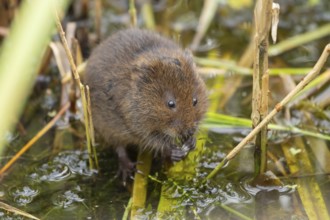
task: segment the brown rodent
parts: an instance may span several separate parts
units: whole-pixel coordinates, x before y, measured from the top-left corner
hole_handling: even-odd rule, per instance
[[[176,44],[170,40],[150,31],[135,29],[127,29],[116,33],[101,43],[93,52],[88,61],[86,69],[85,82],[90,88],[92,111],[94,127],[103,137],[107,143],[115,148],[119,158],[119,167],[124,179],[133,172],[134,164],[127,158],[126,149],[127,145],[134,145],[146,150],[150,150],[164,154],[174,161],[178,161],[185,157],[189,151],[195,147],[195,134],[198,124],[207,110],[207,96],[204,82],[196,72],[191,52],[182,49]]]

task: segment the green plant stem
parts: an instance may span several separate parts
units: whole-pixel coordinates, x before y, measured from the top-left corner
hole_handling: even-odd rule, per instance
[[[194,57],[194,61],[199,65],[216,67],[221,68],[223,68],[229,71],[234,71],[232,72],[238,73],[242,75],[251,75],[252,73],[252,69],[238,66],[234,61],[229,60],[213,59],[197,57]]]
[[[235,74],[250,76],[252,76],[252,74],[253,70],[251,68],[241,67],[234,61],[230,60],[213,59],[197,57],[194,57],[195,62],[199,65],[204,66],[218,68],[231,72]],[[269,70],[269,75],[271,75],[276,76],[280,74],[301,75],[308,73],[312,68],[272,68],[270,69]]]
[[[154,17],[154,13],[152,5],[150,1],[146,1],[143,5],[141,10],[142,10],[141,12],[144,19],[144,22],[147,29],[155,30],[156,26],[155,18]]]
[[[236,128],[240,127],[251,128],[252,123],[251,120],[243,118],[239,118],[231,116],[213,113],[208,113],[206,119],[202,122],[201,126],[205,128],[214,128],[218,127],[225,128]],[[286,131],[298,134],[319,138],[319,139],[330,140],[330,136],[328,135],[315,132],[311,131],[307,131],[296,127],[290,126],[286,126],[274,124],[269,124],[269,128],[273,130],[284,131]]]
[[[312,31],[292,37],[277,44],[270,47],[269,50],[269,56],[275,56],[287,51],[296,47],[307,43],[320,38],[330,35],[330,24],[326,24]]]
[[[128,220],[129,218],[129,213],[131,209],[132,205],[132,198],[130,198],[128,202],[127,207],[126,206],[125,211],[123,215],[122,220]]]
[[[137,219],[139,215],[139,210],[141,210],[145,208],[146,199],[147,197],[147,193],[148,177],[150,172],[152,160],[152,154],[149,152],[140,150],[138,156],[136,169],[140,171],[135,173],[134,180],[133,190],[132,195],[131,216],[131,219]],[[138,173],[140,172],[142,172],[144,174]]]
[[[129,0],[129,12],[131,21],[131,25],[134,27],[138,26],[137,25],[137,16],[135,4],[135,0]]]
[[[1,102],[0,115],[0,156],[2,153],[7,141],[5,137],[7,133],[12,130],[30,93],[31,88],[34,83],[42,58],[54,29],[55,21],[54,10],[56,9],[61,12],[64,11],[69,1],[61,0],[36,0],[32,1],[23,1],[21,8],[12,25],[10,33],[3,44],[0,57],[0,98]]]
[[[235,210],[226,205],[222,204],[218,204],[218,205],[228,212],[231,213],[231,214],[236,216],[242,219],[247,220],[252,220],[252,218],[250,218]]]

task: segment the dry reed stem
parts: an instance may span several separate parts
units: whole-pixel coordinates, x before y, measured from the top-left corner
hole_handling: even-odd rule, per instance
[[[102,18],[101,20],[102,12],[102,1],[100,0],[95,0],[95,21],[94,19],[95,25],[95,31],[97,36],[97,40],[100,41],[102,38],[101,34],[101,22]]]
[[[83,108],[84,115],[85,129],[86,135],[87,149],[88,151],[90,168],[93,169],[94,169],[94,164],[92,155],[93,152],[91,144],[90,129],[89,119],[88,112],[88,107],[86,95],[85,86],[82,84],[80,84],[81,97]]]
[[[15,214],[16,215],[18,215],[26,217],[30,219],[40,220],[40,219],[28,213],[14,207],[0,201],[0,209],[6,210],[7,212],[11,212]]]
[[[81,84],[79,75],[77,72],[76,66],[73,59],[71,52],[68,46],[68,43],[66,39],[65,34],[62,27],[58,13],[56,11],[56,25],[59,32],[60,36],[62,42],[67,56],[74,76],[74,78],[76,81],[77,85],[79,85]]]
[[[216,0],[205,0],[204,3],[202,11],[200,16],[199,19],[198,25],[196,29],[196,33],[193,39],[193,41],[190,47],[193,51],[197,50],[198,47],[201,41],[210,25],[211,22],[215,15],[216,11],[218,7],[218,1]]]
[[[60,118],[66,111],[70,107],[70,103],[66,103],[60,110],[52,120],[41,130],[22,148],[19,152],[15,154],[15,156],[11,158],[11,160],[7,163],[6,163],[4,167],[2,167],[0,171],[0,175],[2,175],[19,157],[23,154],[37,141],[50,129],[53,127],[53,126]]]
[[[77,66],[77,71],[80,76],[83,75],[84,71],[85,71],[86,63],[87,62],[85,62],[81,63],[81,64]],[[72,77],[70,74],[66,74],[66,75],[63,79],[62,77],[61,83],[64,84],[69,83],[71,81]],[[71,74],[71,71],[70,72]]]
[[[318,74],[324,65],[327,60],[330,53],[330,44],[327,44],[323,52],[311,71],[302,79],[299,83],[282,101],[278,103],[275,107],[258,125],[228,154],[206,178],[206,180],[213,178],[228,161],[234,158],[245,145],[252,140],[255,135],[260,132],[261,129],[270,122],[277,113],[298,93]]]
[[[260,110],[261,120],[265,118],[265,117],[268,113],[268,102],[269,82],[269,70],[268,70],[263,74],[262,79],[262,84],[261,97]],[[260,167],[259,174],[265,173],[267,168],[267,143],[268,145],[267,132],[268,130],[267,125],[261,129],[260,136],[260,148],[261,146],[260,157],[259,165]]]
[[[296,96],[293,101],[292,100],[290,104],[288,107],[292,106],[298,103],[302,100],[307,99],[322,88],[330,83],[330,69],[328,69],[315,79],[298,94]]]
[[[67,40],[66,40],[64,31],[63,30],[57,11],[56,14],[56,25],[63,45],[71,67],[73,75],[77,85],[79,86],[80,91],[83,105],[83,109],[85,126],[85,130],[86,134],[87,144],[89,155],[90,168],[93,169],[94,167],[94,162],[96,163],[97,159],[96,154],[92,155],[93,151],[95,153],[94,147],[92,144],[92,132],[90,132],[93,128],[90,123],[91,117],[92,116],[89,116],[88,106],[87,99],[88,101],[87,94],[85,91],[85,87],[86,86],[81,83],[79,75],[71,52],[68,46]],[[96,167],[98,166],[95,163]]]
[[[268,113],[268,84],[264,84],[268,82],[268,60],[269,34],[271,26],[272,16],[272,8],[273,0],[258,0],[256,3],[254,12],[255,34],[254,54],[253,77],[252,107],[252,112],[251,116],[252,122],[252,126],[256,127],[260,122]],[[254,156],[255,164],[255,174],[263,174],[266,170],[266,162],[267,140],[267,124],[255,138],[255,152]]]
[[[95,138],[94,127],[92,117],[91,103],[90,96],[90,90],[88,84],[86,87],[87,105],[88,116],[89,128],[90,135],[93,153],[96,167],[99,168],[98,158],[97,157],[95,145]]]

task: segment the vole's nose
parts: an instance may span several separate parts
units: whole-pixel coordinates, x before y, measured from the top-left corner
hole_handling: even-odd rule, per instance
[[[195,135],[196,129],[195,127],[191,127],[193,128],[189,128],[184,131],[181,136],[182,141],[185,141],[192,137],[193,137],[194,133]]]
[[[192,136],[195,134],[196,130],[196,129],[194,126],[193,128],[189,128],[187,131],[187,136],[191,137]]]

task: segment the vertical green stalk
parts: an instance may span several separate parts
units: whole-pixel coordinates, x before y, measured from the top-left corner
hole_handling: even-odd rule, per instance
[[[61,12],[64,11],[69,1],[65,0],[35,0],[31,1],[23,1],[20,9],[11,27],[10,32],[1,49],[0,60],[0,98],[1,102],[0,113],[0,156],[2,153],[7,141],[5,137],[8,131],[11,131],[17,121],[35,80],[43,55],[48,44],[55,24],[55,9]]]
[[[147,194],[148,176],[150,172],[152,161],[152,154],[149,152],[140,150],[138,156],[136,168],[139,172],[136,172],[134,178],[134,183],[133,187],[132,196],[131,219],[139,219],[139,215],[143,214],[138,211],[144,209],[146,204]]]
[[[145,25],[147,29],[155,30],[156,28],[156,24],[154,14],[153,8],[151,2],[152,1],[145,1],[147,2],[143,3],[141,10],[141,13],[143,17]]]
[[[138,26],[137,25],[137,14],[135,4],[135,0],[129,0],[129,12],[131,21],[131,25],[134,27]]]

